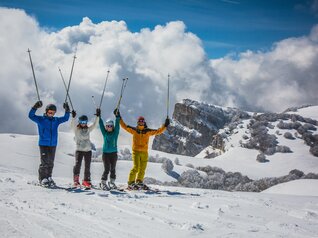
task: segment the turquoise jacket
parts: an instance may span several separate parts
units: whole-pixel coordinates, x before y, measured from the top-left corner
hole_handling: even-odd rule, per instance
[[[100,117],[99,123],[100,129],[103,135],[104,141],[103,148],[103,152],[106,153],[118,152],[117,146],[117,142],[120,128],[119,120],[120,122],[120,117],[116,117],[114,130],[111,132],[107,132],[105,128],[103,120]]]

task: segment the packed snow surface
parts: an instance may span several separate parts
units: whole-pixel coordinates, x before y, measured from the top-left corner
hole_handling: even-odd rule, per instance
[[[221,191],[151,185],[159,189],[161,193],[133,191],[124,192],[112,191],[104,191],[93,189],[89,191],[71,192],[65,190],[71,181],[74,158],[68,154],[73,152],[74,147],[73,134],[60,133],[59,144],[57,151],[53,174],[56,182],[61,188],[57,189],[47,189],[31,184],[37,180],[37,171],[39,163],[39,153],[37,145],[37,136],[0,134],[0,152],[2,156],[0,162],[0,237],[7,237],[111,237],[126,238],[149,237],[259,237],[313,238],[318,236],[318,202],[317,189],[306,190],[301,188],[307,186],[318,186],[313,181],[305,180],[298,184],[297,182],[278,185],[262,193],[225,192]],[[149,163],[146,176],[157,178],[162,181],[170,181],[174,179],[162,171],[159,163]],[[132,161],[119,161],[117,168],[118,185],[125,184]],[[93,163],[91,171],[94,185],[98,183],[103,170],[101,163]],[[164,154],[172,160],[178,157],[181,165],[174,168],[180,173],[188,169],[185,165],[191,158]],[[207,164],[214,160],[208,160],[192,158],[195,166]],[[243,167],[245,161],[237,162],[237,168]],[[276,166],[284,166],[280,162]],[[221,161],[217,163],[222,165]]]

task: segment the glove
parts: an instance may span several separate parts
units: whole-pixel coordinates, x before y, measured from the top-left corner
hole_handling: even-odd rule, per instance
[[[170,121],[168,117],[167,117],[165,121],[164,126],[167,127],[170,125]]]
[[[119,109],[116,108],[113,113],[115,113],[113,114],[117,117],[121,117],[120,114]]]
[[[96,111],[95,115],[98,117],[100,117],[101,113],[101,112],[100,108],[97,108]]]
[[[66,101],[63,105],[63,109],[64,108],[66,112],[70,112],[70,110],[69,106],[67,102]]]
[[[39,109],[38,108],[42,107],[43,104],[42,101],[38,101],[34,104],[33,108],[35,109]]]
[[[76,116],[76,111],[72,110],[72,112],[71,113],[73,118],[77,117]]]

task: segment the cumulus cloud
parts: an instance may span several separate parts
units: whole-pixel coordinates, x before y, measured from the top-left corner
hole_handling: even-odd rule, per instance
[[[314,27],[308,36],[287,39],[276,43],[269,52],[246,52],[239,54],[236,58],[226,57],[215,60],[209,60],[204,51],[201,40],[194,34],[186,31],[186,25],[180,21],[170,22],[163,26],[159,25],[152,29],[145,28],[137,32],[131,32],[124,21],[106,21],[95,23],[85,16],[79,25],[69,26],[54,32],[49,32],[39,26],[38,22],[22,10],[16,9],[0,8],[0,58],[1,62],[0,79],[0,106],[2,113],[0,132],[35,133],[35,126],[27,117],[28,111],[37,99],[28,56],[26,51],[29,47],[32,51],[32,56],[41,97],[45,104],[56,103],[58,107],[58,115],[63,114],[62,104],[65,98],[65,90],[59,74],[58,67],[62,70],[65,79],[68,80],[75,50],[77,58],[75,64],[70,94],[76,111],[80,114],[86,114],[92,119],[95,110],[91,99],[93,95],[99,103],[107,70],[111,70],[102,109],[103,118],[112,117],[112,112],[117,102],[123,78],[129,78],[121,106],[121,114],[128,124],[134,125],[139,114],[145,116],[150,126],[155,128],[161,125],[166,117],[167,74],[171,75],[170,116],[172,112],[174,103],[184,98],[189,98],[225,106],[234,106],[252,110],[265,110],[278,111],[290,106],[317,102],[317,50],[318,28]],[[38,113],[44,112],[43,107]]]
[[[211,66],[216,75],[215,80],[216,90],[219,86],[224,91],[212,95],[209,100],[215,100],[215,96],[221,100],[222,104],[239,107],[251,110],[256,110],[281,111],[291,106],[306,104],[317,104],[318,77],[318,43],[317,39],[318,29],[316,25],[308,37],[290,38],[276,43],[270,51],[266,52],[253,52],[249,51],[239,54],[237,59],[227,57],[220,59],[210,61]],[[212,83],[210,90],[215,90]]]
[[[159,127],[164,121],[166,115],[167,75],[171,74],[171,105],[185,97],[191,92],[192,97],[199,100],[203,90],[210,82],[206,60],[200,39],[193,34],[186,31],[186,27],[183,22],[178,21],[168,23],[164,26],[157,26],[153,29],[143,29],[139,32],[131,32],[124,21],[106,21],[95,24],[86,16],[79,25],[66,27],[56,32],[48,32],[39,26],[36,20],[21,10],[16,9],[0,8],[1,62],[3,62],[1,73],[1,108],[4,113],[2,117],[2,132],[20,132],[31,133],[35,131],[26,116],[28,111],[37,99],[28,56],[26,51],[30,47],[41,97],[45,104],[56,103],[61,115],[63,110],[61,106],[65,98],[65,90],[59,74],[58,67],[62,70],[65,79],[68,80],[75,50],[77,50],[74,70],[70,93],[75,110],[80,114],[87,114],[93,117],[94,107],[91,99],[94,94],[97,102],[99,102],[108,68],[110,73],[102,109],[103,117],[110,117],[118,99],[123,78],[129,78],[121,106],[122,115],[129,124],[135,124],[137,116],[144,115],[151,127]]]

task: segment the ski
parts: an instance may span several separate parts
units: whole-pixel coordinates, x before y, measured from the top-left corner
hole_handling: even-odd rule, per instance
[[[64,190],[68,191],[66,192],[75,193],[85,193],[87,195],[92,195],[96,193],[90,189],[93,187],[87,188],[83,186],[70,186]]]
[[[115,187],[107,186],[103,188],[100,186],[92,186],[92,188],[97,190],[104,191],[116,191],[123,192],[125,191],[124,188],[119,187],[117,186]]]
[[[162,192],[159,189],[153,188],[147,186],[147,188],[145,189],[141,187],[131,188],[128,186],[124,186],[120,188],[124,190],[124,191],[133,192],[142,192],[148,194],[152,194],[157,193],[155,194],[159,194]]]
[[[37,186],[48,189],[58,189],[67,190],[67,188],[61,186],[55,185],[57,184],[48,185],[44,185],[36,181],[28,181],[27,184]]]

